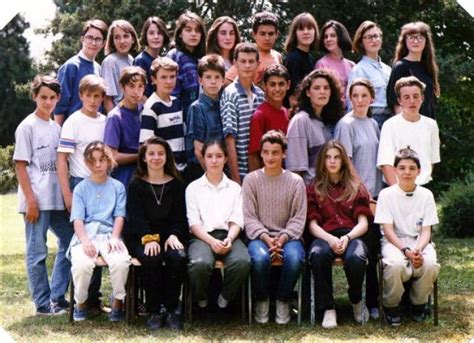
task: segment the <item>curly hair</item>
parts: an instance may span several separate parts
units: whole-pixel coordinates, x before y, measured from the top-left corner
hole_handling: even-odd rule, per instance
[[[330,88],[330,97],[328,103],[323,108],[320,117],[324,124],[336,124],[343,114],[343,105],[340,97],[341,91],[340,83],[334,73],[328,69],[316,69],[306,76],[301,82],[297,90],[297,101],[296,105],[292,110],[292,114],[302,110],[307,112],[311,118],[318,118],[318,117],[313,108],[311,103],[311,99],[308,97],[307,92],[315,79],[321,78],[325,79],[329,84]]]

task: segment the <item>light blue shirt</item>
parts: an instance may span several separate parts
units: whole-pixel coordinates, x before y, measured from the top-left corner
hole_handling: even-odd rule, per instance
[[[372,107],[387,107],[386,90],[390,77],[391,69],[388,65],[382,62],[379,57],[377,61],[365,55],[364,55],[360,61],[353,67],[349,77],[347,89],[347,106],[350,111],[352,108],[352,104],[350,103],[349,90],[351,83],[357,78],[364,78],[369,80],[373,84],[375,91],[375,98]]]
[[[73,194],[72,210],[70,220],[72,222],[77,219],[83,220],[85,224],[96,222],[102,223],[101,230],[107,226],[111,233],[115,217],[125,217],[126,195],[125,188],[121,182],[109,177],[106,182],[100,184],[93,182],[90,178],[86,178],[75,187]],[[102,233],[109,233],[107,232],[99,232]]]

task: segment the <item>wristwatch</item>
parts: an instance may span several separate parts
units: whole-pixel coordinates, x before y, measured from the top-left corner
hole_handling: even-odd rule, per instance
[[[406,255],[406,251],[408,250],[412,250],[408,247],[405,247],[401,249],[402,252],[405,257]]]

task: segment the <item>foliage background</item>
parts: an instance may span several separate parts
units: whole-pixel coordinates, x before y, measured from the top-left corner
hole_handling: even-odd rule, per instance
[[[442,144],[442,163],[435,168],[434,181],[431,186],[437,194],[448,189],[450,183],[457,179],[465,179],[469,171],[474,169],[474,142],[471,136],[474,131],[473,63],[474,19],[460,7],[455,0],[395,0],[391,1],[373,0],[358,1],[342,0],[325,1],[303,0],[276,1],[260,0],[253,1],[239,0],[99,0],[54,0],[58,8],[55,18],[45,32],[62,34],[62,38],[54,43],[48,54],[47,64],[33,67],[28,56],[28,47],[21,34],[27,24],[18,16],[8,29],[1,32],[0,44],[0,135],[0,145],[12,144],[14,130],[19,121],[31,111],[32,105],[26,98],[26,88],[20,86],[31,79],[36,69],[45,73],[55,73],[60,65],[80,49],[79,37],[82,23],[91,18],[100,18],[110,24],[113,19],[124,18],[129,20],[139,32],[143,22],[148,16],[157,15],[163,18],[172,32],[176,19],[186,9],[194,11],[202,16],[209,27],[213,20],[222,15],[229,15],[237,20],[243,37],[250,40],[251,18],[254,13],[263,10],[272,11],[280,16],[280,35],[276,49],[282,51],[282,45],[292,18],[304,10],[314,15],[321,27],[326,20],[335,19],[345,24],[352,35],[363,20],[373,20],[381,25],[384,35],[384,42],[381,56],[383,61],[390,65],[400,28],[405,23],[418,20],[426,21],[433,30],[438,63],[440,67],[441,95],[437,112]],[[346,56],[358,62],[360,56]],[[100,63],[104,55],[99,55],[97,59]]]

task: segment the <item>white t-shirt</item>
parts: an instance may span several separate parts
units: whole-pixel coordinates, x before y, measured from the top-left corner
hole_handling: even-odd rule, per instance
[[[419,121],[411,122],[403,118],[402,114],[398,114],[387,120],[382,127],[379,146],[377,162],[377,168],[386,165],[393,166],[396,152],[399,150],[408,146],[416,152],[420,160],[421,168],[420,173],[415,182],[419,185],[427,184],[431,179],[432,165],[440,162],[440,148],[439,131],[436,121],[421,114]]]
[[[74,177],[85,178],[90,176],[90,172],[84,160],[83,154],[87,145],[93,141],[103,141],[106,120],[105,116],[99,113],[95,118],[88,116],[79,110],[73,113],[64,123],[61,133],[61,137],[59,143],[58,152],[69,153],[69,161],[70,175]]]
[[[398,184],[396,184],[384,189],[379,194],[374,222],[378,224],[393,224],[395,233],[399,237],[405,236],[416,237],[419,235],[423,226],[431,226],[439,223],[436,207],[433,195],[431,191],[421,186],[417,186],[412,196],[408,196],[406,192],[401,189]]]
[[[189,226],[197,224],[201,225],[206,232],[212,232],[213,230],[220,229],[229,230],[229,222],[233,222],[242,228],[244,227],[241,187],[235,182],[223,175],[223,179],[217,187],[211,184],[205,175],[204,175],[190,184],[186,190],[186,205],[188,221]]]
[[[57,123],[50,119],[46,121],[40,118],[33,112],[25,118],[18,126],[15,133],[15,148],[13,160],[27,162],[27,172],[34,195],[38,204],[39,210],[43,211],[52,210],[64,210],[64,205],[56,171],[56,161],[57,157],[56,150],[58,146],[61,128]],[[19,212],[26,212],[27,203],[21,187],[18,187],[18,194]]]

